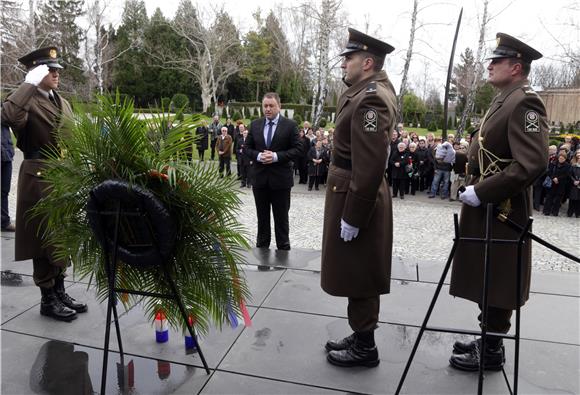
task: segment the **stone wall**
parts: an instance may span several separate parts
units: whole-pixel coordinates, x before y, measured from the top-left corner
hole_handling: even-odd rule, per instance
[[[576,88],[577,89],[552,89],[544,91],[539,91],[538,93],[546,105],[548,119],[550,126],[553,121],[556,125],[560,122],[566,125],[580,121],[580,89]]]

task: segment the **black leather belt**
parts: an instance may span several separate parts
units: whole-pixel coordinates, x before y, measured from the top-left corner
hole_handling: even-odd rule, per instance
[[[332,164],[333,164],[337,167],[347,170],[352,170],[352,163],[350,159],[346,159],[336,156],[332,158]]]
[[[29,152],[24,152],[24,159],[26,160],[45,159],[47,158],[39,151],[27,151]]]

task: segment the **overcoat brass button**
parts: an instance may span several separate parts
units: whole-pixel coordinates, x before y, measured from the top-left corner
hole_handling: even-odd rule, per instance
[[[336,192],[336,186],[333,186],[333,192]]]
[[[42,174],[39,170],[36,174],[37,176],[41,176]]]

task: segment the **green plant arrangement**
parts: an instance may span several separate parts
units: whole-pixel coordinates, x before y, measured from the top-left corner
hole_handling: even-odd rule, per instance
[[[201,333],[205,333],[212,322],[219,328],[247,312],[245,305],[249,292],[239,265],[243,260],[241,252],[249,247],[245,233],[236,216],[241,204],[235,189],[235,178],[220,178],[214,167],[187,160],[184,150],[194,142],[191,131],[199,124],[200,116],[188,117],[176,126],[169,128],[168,118],[161,114],[147,120],[138,120],[134,113],[133,103],[117,96],[99,96],[97,109],[93,113],[76,112],[58,143],[58,148],[48,153],[44,177],[51,191],[35,208],[32,214],[44,217],[46,241],[55,247],[56,255],[62,258],[71,257],[75,275],[95,286],[100,302],[106,299],[108,289],[103,250],[95,238],[88,223],[86,207],[90,191],[105,180],[113,179],[121,180],[148,190],[167,208],[176,224],[176,241],[168,266],[190,316]],[[169,293],[169,287],[163,280],[162,269],[158,266],[139,268],[118,261],[117,266],[117,287],[156,293]],[[143,301],[146,313],[151,322],[159,308],[163,309],[169,323],[184,330],[185,326],[177,305],[166,299],[147,297]],[[141,297],[123,294],[119,298],[126,308],[137,303]]]

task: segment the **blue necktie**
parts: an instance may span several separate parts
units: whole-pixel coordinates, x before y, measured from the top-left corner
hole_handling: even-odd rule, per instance
[[[266,143],[267,148],[270,148],[272,137],[273,127],[274,123],[273,121],[269,121],[268,124],[269,125],[268,130],[267,136]]]

